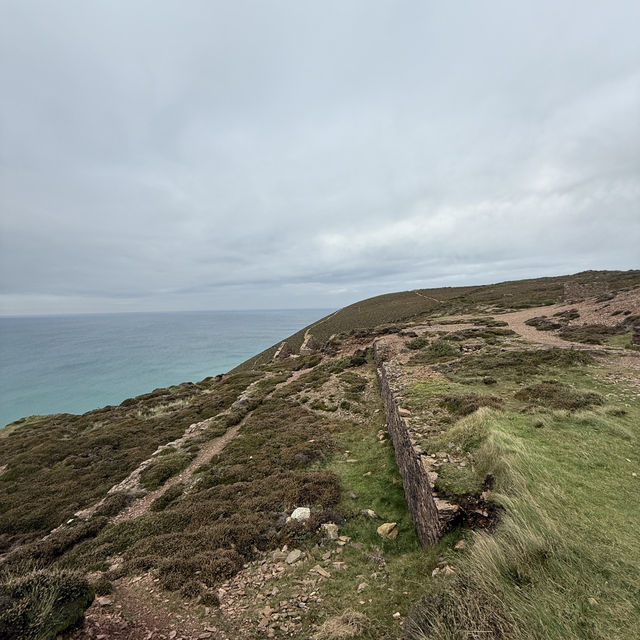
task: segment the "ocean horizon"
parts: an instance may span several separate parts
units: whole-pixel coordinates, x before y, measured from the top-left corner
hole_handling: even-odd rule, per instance
[[[0,316],[0,428],[24,416],[54,413],[81,413],[104,406],[120,404],[124,399],[146,393],[158,388],[201,379],[229,371],[247,359],[333,311],[333,309],[276,309],[270,310],[127,312],[58,315]]]

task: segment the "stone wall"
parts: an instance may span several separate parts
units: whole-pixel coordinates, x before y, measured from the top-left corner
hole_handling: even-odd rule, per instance
[[[632,344],[636,345],[640,345],[640,324],[635,326],[634,326],[632,330]]]
[[[572,281],[564,283],[563,301],[568,302],[576,302],[588,298],[601,296],[609,293],[609,285],[603,280],[596,280],[589,282],[578,282]]]
[[[438,512],[431,487],[429,477],[419,454],[415,451],[409,436],[406,421],[401,415],[392,387],[393,369],[392,363],[384,362],[383,344],[374,344],[374,355],[378,364],[377,375],[386,415],[387,425],[393,444],[398,468],[402,477],[406,500],[422,546],[437,544],[441,530]]]

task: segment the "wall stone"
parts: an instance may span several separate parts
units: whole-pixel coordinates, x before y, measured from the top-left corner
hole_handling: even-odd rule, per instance
[[[609,287],[606,281],[600,280],[596,280],[589,282],[580,282],[570,281],[564,283],[563,297],[563,301],[568,302],[577,302],[592,297],[598,297],[609,293]]]
[[[406,500],[422,546],[435,545],[442,534],[439,517],[428,474],[422,462],[421,457],[415,450],[409,436],[406,420],[400,415],[399,407],[392,389],[391,380],[394,376],[392,362],[383,362],[383,344],[374,343],[374,356],[379,364],[377,371],[379,384],[384,405],[388,429],[394,446],[397,465],[403,480],[403,484]]]

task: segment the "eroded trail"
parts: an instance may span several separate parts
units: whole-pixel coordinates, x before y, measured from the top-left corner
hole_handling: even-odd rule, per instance
[[[116,524],[137,518],[149,512],[153,502],[159,498],[170,488],[181,483],[188,483],[198,468],[207,463],[215,456],[220,454],[229,442],[235,438],[253,412],[249,411],[238,424],[231,427],[222,435],[202,445],[197,455],[183,471],[167,480],[163,485],[139,498],[132,504],[113,518],[111,523]],[[262,401],[266,399],[276,391],[292,383],[305,373],[304,369],[298,371],[294,371],[288,379],[276,385],[272,391],[268,393]]]
[[[113,518],[111,523],[116,524],[142,516],[149,511],[153,502],[160,497],[171,487],[177,484],[188,482],[198,467],[210,461],[212,457],[219,454],[224,448],[237,434],[250,414],[249,412],[241,422],[230,428],[221,436],[203,445],[194,459],[181,473],[168,479],[162,486],[138,499],[132,504]]]

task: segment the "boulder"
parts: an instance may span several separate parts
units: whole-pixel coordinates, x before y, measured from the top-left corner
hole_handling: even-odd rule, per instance
[[[305,521],[309,519],[311,514],[309,507],[297,507],[291,514],[287,521],[293,520],[296,521]]]
[[[398,530],[397,523],[393,522],[391,523],[385,523],[379,526],[377,530],[378,535],[384,539],[393,540],[397,538],[399,532]]]

